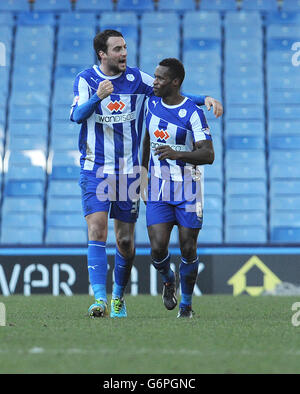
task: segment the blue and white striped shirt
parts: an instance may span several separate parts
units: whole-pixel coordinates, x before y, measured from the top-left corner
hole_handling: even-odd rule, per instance
[[[194,143],[198,141],[211,139],[210,131],[204,114],[203,110],[197,107],[194,102],[186,97],[179,105],[166,105],[160,97],[153,96],[148,101],[146,120],[146,127],[149,132],[150,140],[150,164],[149,169],[150,173],[159,178],[174,181],[183,181],[187,170],[192,176],[196,169],[203,173],[202,166],[197,166],[178,160],[160,160],[154,155],[156,146],[168,144],[175,151],[192,151],[194,148]]]
[[[74,100],[70,116],[71,120],[76,121],[74,114],[77,107],[85,103],[95,96],[95,109],[87,119],[83,120],[81,127],[79,139],[79,149],[81,153],[81,167],[85,170],[96,171],[99,167],[103,168],[103,174],[130,174],[134,172],[134,167],[139,165],[139,153],[144,117],[144,107],[146,98],[153,94],[153,78],[137,68],[127,67],[125,72],[112,77],[103,74],[98,66],[94,65],[93,67],[85,70],[78,74],[74,83]],[[100,82],[107,79],[111,80],[115,92],[101,101],[95,94]]]

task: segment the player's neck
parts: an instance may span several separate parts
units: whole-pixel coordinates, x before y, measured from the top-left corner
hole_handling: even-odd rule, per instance
[[[114,70],[112,70],[104,64],[100,64],[99,68],[102,73],[107,76],[116,76],[120,74],[121,74],[121,72],[117,72]]]
[[[184,98],[179,92],[168,96],[162,97],[162,100],[164,104],[169,105],[179,105],[184,99]]]

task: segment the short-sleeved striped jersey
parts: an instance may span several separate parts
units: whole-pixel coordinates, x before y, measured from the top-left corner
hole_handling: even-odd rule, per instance
[[[149,132],[150,140],[150,173],[159,178],[174,181],[183,181],[187,170],[192,176],[197,168],[201,171],[201,166],[197,166],[178,160],[159,160],[157,155],[154,155],[154,151],[157,146],[166,144],[176,151],[192,151],[194,148],[194,143],[201,140],[211,139],[210,131],[204,114],[203,110],[197,107],[190,99],[186,98],[178,105],[169,106],[164,103],[160,97],[153,96],[148,101],[146,120],[146,127]]]
[[[104,174],[131,174],[135,166],[139,166],[139,150],[143,124],[145,99],[153,94],[153,78],[137,68],[127,67],[125,72],[114,76],[107,76],[103,74],[98,66],[94,65],[93,67],[85,70],[78,74],[74,83],[74,100],[71,111],[71,116],[76,107],[88,101],[90,97],[96,93],[99,83],[107,79],[111,80],[114,90],[113,94],[100,101],[92,115],[82,123],[79,138],[79,147],[81,154],[81,169],[95,171],[102,166]]]

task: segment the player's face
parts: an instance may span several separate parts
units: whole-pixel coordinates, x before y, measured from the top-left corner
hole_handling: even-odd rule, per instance
[[[102,55],[101,59],[101,63],[105,63],[106,68],[113,74],[117,74],[126,70],[127,50],[126,43],[123,37],[109,37],[107,41],[107,52]]]
[[[165,97],[171,95],[173,89],[172,88],[172,81],[171,79],[168,71],[169,71],[168,67],[159,65],[156,68],[154,75],[155,78],[153,84],[153,90],[155,95],[159,97]]]

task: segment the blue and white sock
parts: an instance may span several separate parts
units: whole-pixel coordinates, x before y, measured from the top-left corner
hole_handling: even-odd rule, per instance
[[[125,289],[130,277],[132,265],[133,264],[134,256],[133,257],[129,259],[125,259],[121,254],[118,249],[117,249],[115,257],[115,266],[114,271],[115,281],[113,287],[112,296],[113,300],[115,298],[122,298],[124,294]]]
[[[175,281],[175,275],[174,273],[170,267],[170,261],[171,257],[169,253],[168,253],[166,257],[163,260],[159,261],[154,261],[152,258],[152,263],[154,267],[159,271],[162,276],[163,282],[166,283],[171,283]]]
[[[181,301],[179,307],[184,308],[192,305],[192,297],[195,284],[197,278],[199,261],[198,260],[198,256],[195,260],[189,261],[181,257],[180,272],[181,297]]]
[[[107,302],[106,288],[107,272],[107,265],[106,244],[105,242],[97,241],[88,241],[88,265],[89,279],[94,293],[95,299],[100,300]]]

